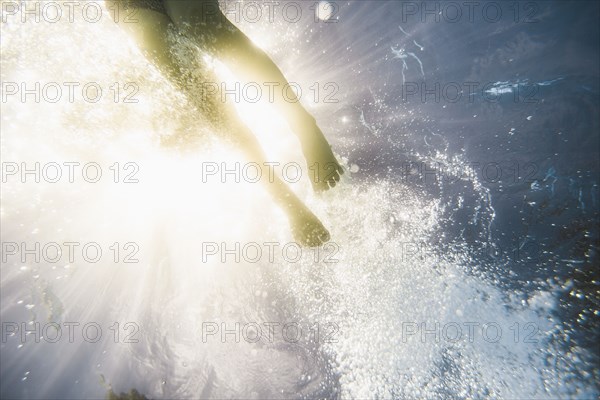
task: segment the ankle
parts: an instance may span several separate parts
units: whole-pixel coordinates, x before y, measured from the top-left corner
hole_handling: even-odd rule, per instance
[[[321,145],[326,139],[323,133],[317,124],[315,118],[311,116],[310,118],[305,119],[302,121],[298,121],[294,124],[296,135],[299,139],[303,147],[311,147],[317,145]]]

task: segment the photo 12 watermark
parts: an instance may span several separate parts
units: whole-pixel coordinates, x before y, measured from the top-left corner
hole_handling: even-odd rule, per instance
[[[447,162],[432,162],[416,161],[404,162],[398,167],[390,169],[395,172],[395,176],[400,176],[403,181],[409,183],[429,184],[454,183],[461,181],[476,182],[491,184],[514,185],[526,184],[530,185],[540,178],[540,168],[535,162],[521,162],[514,160],[486,160],[482,161]]]
[[[62,102],[71,103],[85,103],[96,104],[104,100],[112,103],[135,104],[139,103],[139,99],[135,96],[139,93],[139,85],[134,82],[115,82],[108,84],[102,84],[98,82],[76,82],[78,81],[60,82],[52,81],[46,82],[2,81],[0,88],[0,98],[2,103],[7,103],[13,101],[24,103],[49,103],[53,104]]]
[[[116,343],[138,343],[140,329],[138,324],[134,322],[113,322],[109,324],[102,324],[94,321],[82,322],[50,322],[42,323],[34,321],[27,322],[2,322],[2,337],[1,341],[3,344],[8,343],[12,340],[18,342],[20,347],[26,344],[48,343],[52,344],[61,343],[97,343],[101,341],[103,337]]]
[[[304,100],[317,104],[336,104],[340,102],[337,96],[340,90],[339,84],[331,81],[327,82],[316,82],[303,86],[297,82],[288,82],[284,84],[277,82],[258,82],[254,81],[246,82],[203,81],[199,82],[191,82],[183,84],[188,90],[201,93],[201,101],[209,101],[216,98],[223,103],[239,103],[244,102],[253,104],[261,102],[265,102],[271,104],[282,101],[286,103],[297,103]]]
[[[341,8],[344,4],[343,2],[333,1],[254,1],[224,0],[217,6],[217,2],[203,2],[198,5],[197,14],[207,22],[212,22],[216,21],[223,22],[225,18],[237,24],[242,23],[277,23],[296,24],[303,20],[312,20],[315,24],[326,23],[335,23],[339,22]]]
[[[526,24],[538,23],[541,8],[540,3],[531,1],[400,1],[398,5],[401,9],[401,23],[473,23],[482,22],[495,24],[503,20]]]
[[[315,263],[334,264],[341,261],[335,257],[340,251],[340,246],[334,242],[328,242],[319,247],[306,247],[294,242],[281,243],[279,242],[236,242],[232,243],[220,242],[201,242],[201,259],[202,263],[214,262],[223,263],[249,263],[251,264],[263,262],[272,264],[281,261],[291,264],[296,264],[303,260],[308,259]]]
[[[305,173],[310,180],[316,183],[323,182],[328,182],[334,177],[338,175],[338,164],[333,162],[323,163],[316,162],[308,165],[308,172],[297,162],[290,162],[282,163],[274,161],[269,161],[260,163],[254,162],[219,162],[202,162],[200,166],[200,178],[202,183],[258,183],[267,183],[271,184],[275,182],[277,178],[292,184],[300,182]]]
[[[140,263],[136,257],[140,250],[140,246],[135,242],[130,241],[125,243],[117,242],[103,244],[93,241],[86,242],[72,241],[57,242],[53,241],[44,242],[36,241],[29,242],[1,241],[1,259],[3,264],[10,262],[21,263],[50,264],[67,263],[72,264],[76,263],[95,264],[103,261],[107,261],[115,263],[134,264]]]
[[[544,83],[532,83],[528,81],[521,81],[513,82],[505,81],[483,82],[474,81],[452,82],[437,82],[429,80],[420,82],[406,81],[402,83],[400,100],[404,103],[415,102],[423,104],[450,104],[461,103],[472,104],[478,102],[492,103],[509,102],[517,104],[536,104],[541,101],[540,90]],[[396,53],[401,50],[391,49]]]
[[[316,343],[336,343],[339,341],[340,329],[339,325],[333,322],[323,323],[315,323],[309,324],[292,321],[284,322],[258,322],[254,321],[248,322],[219,322],[210,321],[201,323],[201,338],[203,343],[257,343],[259,342],[270,343],[281,341],[294,344],[300,342],[310,341]]]
[[[498,322],[492,321],[481,322],[469,321],[453,322],[455,321],[444,322],[430,321],[426,322],[408,321],[401,322],[401,338],[402,343],[412,342],[416,341],[420,343],[455,343],[460,342],[477,343],[497,343],[505,339],[513,343],[538,343],[541,338],[541,332],[538,325],[533,322],[515,322],[509,325],[502,324]]]
[[[86,183],[93,184],[101,182],[106,182],[130,184],[136,184],[140,182],[138,175],[140,167],[137,163],[128,161],[103,164],[95,162],[66,161],[32,162],[21,162],[7,161],[1,163],[1,181],[3,184],[12,183],[19,183],[23,184],[34,183],[48,183],[52,184],[61,183]]]

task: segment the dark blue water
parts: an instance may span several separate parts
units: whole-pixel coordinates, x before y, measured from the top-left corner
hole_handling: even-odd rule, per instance
[[[469,222],[468,212],[445,231],[447,240],[466,239],[481,246],[481,269],[491,271],[503,286],[526,292],[561,281],[559,317],[564,320],[563,334],[589,350],[593,365],[598,365],[598,342],[599,154],[599,35],[597,2],[544,2],[492,3],[485,13],[485,1],[479,13],[474,9],[472,18],[457,18],[452,5],[441,3],[422,4],[378,1],[351,5],[342,9],[341,16],[355,23],[342,23],[331,29],[342,48],[371,48],[368,60],[340,56],[329,68],[345,68],[370,78],[351,95],[355,116],[361,111],[374,131],[364,129],[349,133],[368,140],[369,145],[348,149],[349,159],[361,165],[360,177],[383,176],[411,183],[449,198],[465,194],[468,185],[447,172],[450,168],[433,161],[426,167],[415,155],[435,157],[438,151],[463,155],[473,175],[481,179],[496,213],[489,232],[495,241],[493,250],[478,235],[479,227]],[[390,47],[402,48],[417,55],[424,66],[422,75],[416,59],[408,57],[404,84],[400,75],[401,59],[394,59]],[[366,20],[371,22],[368,35],[352,28]],[[316,33],[313,39],[325,47],[329,37]],[[492,11],[498,4],[503,15],[500,19]],[[423,11],[438,9],[442,15]],[[402,114],[411,118],[389,119]]]
[[[384,178],[402,182],[447,199],[464,198],[464,206],[443,230],[447,245],[465,240],[481,255],[471,273],[491,273],[501,288],[521,291],[524,298],[537,289],[558,286],[559,306],[554,312],[561,321],[560,334],[569,346],[583,346],[594,381],[598,382],[600,315],[599,310],[599,179],[600,175],[599,76],[599,2],[483,2],[468,15],[468,7],[461,7],[462,17],[455,13],[454,3],[434,2],[429,3],[372,1],[348,3],[340,9],[340,23],[314,32],[310,42],[336,55],[325,61],[324,71],[352,71],[344,85],[348,100],[336,115],[351,115],[365,124],[354,131],[346,130],[337,144],[353,163],[360,165],[360,179]],[[472,222],[480,198],[470,197],[473,175],[486,187],[495,215],[487,230],[484,226],[488,221]],[[456,176],[449,171],[461,162],[446,164],[435,156],[439,153],[461,154],[468,171]],[[398,48],[418,56],[397,57]],[[349,136],[361,144],[343,147]],[[362,85],[352,85],[352,79],[359,79]],[[366,24],[367,30],[355,29]]]

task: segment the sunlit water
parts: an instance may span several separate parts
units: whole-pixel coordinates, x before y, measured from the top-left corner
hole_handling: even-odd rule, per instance
[[[278,250],[273,261],[222,263],[216,256],[203,261],[201,243],[293,242],[285,219],[257,184],[201,182],[202,162],[243,161],[234,149],[211,138],[200,118],[189,117],[190,108],[108,17],[93,25],[79,19],[54,23],[2,23],[2,80],[20,82],[97,82],[105,89],[116,83],[138,83],[137,104],[114,103],[111,91],[99,102],[22,103],[13,99],[2,104],[2,160],[21,162],[97,162],[102,168],[103,178],[98,184],[84,183],[76,172],[76,183],[21,183],[13,179],[2,186],[2,242],[98,242],[106,252],[100,262],[22,262],[13,257],[2,263],[2,322],[97,323],[104,331],[98,343],[86,343],[78,329],[72,344],[64,337],[56,343],[10,334],[2,344],[2,395],[24,398],[100,398],[111,388],[118,392],[134,388],[152,398],[240,398],[341,397],[347,398],[450,397],[554,398],[563,396],[594,397],[594,369],[587,350],[569,341],[557,312],[560,283],[552,280],[527,292],[505,284],[513,266],[510,259],[489,256],[499,241],[491,230],[497,218],[489,189],[476,176],[465,180],[465,153],[453,147],[431,117],[385,99],[386,83],[433,76],[434,51],[393,24],[384,33],[360,28],[366,5],[350,4],[350,17],[339,24],[354,24],[357,33],[352,42],[331,25],[315,24],[310,16],[297,23],[240,23],[253,39],[273,55],[290,79],[308,89],[314,81],[339,83],[339,104],[307,101],[344,160],[348,173],[337,189],[316,197],[305,177],[293,187],[330,229],[334,245],[317,254],[306,250],[298,262],[288,262]],[[297,144],[283,122],[258,106],[240,109],[273,159],[303,162]],[[452,164],[452,183],[425,188],[392,175],[385,167],[390,148],[410,161]],[[266,323],[298,323],[304,331],[297,343],[282,338],[280,329],[270,341],[264,328],[261,341],[235,340],[235,335],[202,337],[208,323],[229,328]],[[161,147],[161,139],[183,129],[201,132],[206,137],[186,150]],[[139,183],[123,184],[127,162],[137,163]],[[136,244],[138,263],[123,263],[129,241]],[[109,247],[116,242],[120,245],[119,262],[114,263]],[[114,183],[114,162],[120,162],[119,183]],[[369,76],[384,63],[387,75]],[[395,138],[386,134],[390,127],[397,130]],[[368,154],[372,166],[360,164]],[[120,336],[115,344],[114,323]],[[325,20],[332,9],[320,12]],[[130,332],[137,343],[125,339]]]

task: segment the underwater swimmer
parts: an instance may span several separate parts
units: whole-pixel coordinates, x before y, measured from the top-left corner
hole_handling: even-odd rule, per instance
[[[250,160],[264,166],[265,155],[255,136],[241,121],[232,105],[221,101],[216,93],[207,94],[202,85],[193,85],[193,78],[179,60],[173,54],[168,36],[171,29],[193,41],[198,48],[225,63],[237,77],[248,81],[277,83],[284,87],[289,83],[274,62],[223,15],[219,8],[218,0],[105,0],[106,5],[119,25],[132,36],[144,54],[204,115],[218,130],[227,132]],[[335,186],[343,173],[343,169],[337,161],[329,144],[312,116],[302,106],[296,97],[284,99],[282,91],[275,91],[274,105],[279,113],[283,115],[300,142],[306,162],[314,172],[311,182],[315,191],[323,191]],[[319,246],[331,239],[329,233],[319,220],[290,189],[282,180],[277,178],[265,184],[270,195],[286,214],[296,240],[302,245],[312,247]],[[120,10],[135,10],[134,23],[127,23],[114,14]]]

